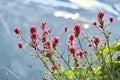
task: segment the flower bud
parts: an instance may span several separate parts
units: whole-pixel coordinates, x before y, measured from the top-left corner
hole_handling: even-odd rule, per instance
[[[21,32],[20,28],[19,27],[15,27],[14,30],[15,35],[16,34],[20,34]]]
[[[19,49],[22,49],[23,48],[23,44],[20,42],[19,41],[17,45]]]

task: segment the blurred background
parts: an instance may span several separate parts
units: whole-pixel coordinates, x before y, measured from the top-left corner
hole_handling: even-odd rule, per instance
[[[23,51],[18,49],[16,45],[19,40],[13,33],[13,31],[14,27],[18,26],[22,29],[22,34],[27,41],[29,41],[29,27],[32,25],[36,25],[39,29],[40,24],[43,20],[47,22],[47,27],[52,27],[54,30],[52,36],[60,36],[63,32],[63,27],[68,26],[70,30],[72,26],[77,23],[82,25],[83,28],[83,32],[87,31],[91,36],[95,35],[100,35],[100,34],[97,29],[95,29],[93,25],[92,27],[92,22],[96,20],[96,14],[98,10],[102,10],[105,11],[105,15],[106,17],[105,19],[106,23],[109,23],[109,18],[110,16],[114,16],[115,20],[114,24],[109,26],[108,28],[112,33],[111,38],[111,42],[112,42],[119,37],[120,37],[120,0],[0,0],[0,80],[30,80],[28,79],[31,75],[31,80],[42,80],[42,76],[45,76],[45,69],[44,69],[42,64],[36,59],[28,55],[24,52]],[[67,36],[70,32],[70,31],[66,34],[65,34],[64,38],[59,46],[60,46],[60,50],[63,52],[66,52],[66,46]],[[83,43],[84,47],[86,47],[88,43],[84,42]]]

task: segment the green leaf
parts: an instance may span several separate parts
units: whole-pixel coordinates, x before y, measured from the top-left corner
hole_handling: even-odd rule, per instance
[[[110,45],[110,51],[113,53],[117,51],[120,51],[120,39],[114,42],[114,43]],[[109,49],[107,45],[106,45],[102,47],[100,47],[98,53],[99,51],[105,54],[108,54],[109,53]]]
[[[73,80],[73,79],[76,79],[76,77],[81,79],[85,77],[86,71],[84,68],[76,68],[76,67],[73,67],[70,69],[68,68],[68,69],[64,70],[64,72],[66,75],[69,76],[69,79],[72,79]],[[72,70],[71,70],[72,69]]]

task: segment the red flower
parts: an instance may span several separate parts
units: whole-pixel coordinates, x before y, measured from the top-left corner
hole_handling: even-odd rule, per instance
[[[51,48],[51,42],[50,41],[46,41],[46,43],[49,49]]]
[[[89,42],[88,47],[92,47],[92,44],[90,43]]]
[[[31,35],[32,33],[36,33],[37,31],[37,30],[36,26],[32,26],[31,25],[30,30]]]
[[[43,30],[44,30],[46,26],[46,22],[42,22],[40,26]]]
[[[76,49],[75,42],[75,35],[73,33],[69,35],[68,38],[68,47],[67,45],[68,50],[71,54],[75,54]]]
[[[100,42],[100,37],[98,36],[94,36],[93,39],[94,37],[93,42],[96,44],[94,45],[98,45]]]
[[[78,52],[77,50],[76,56],[78,57],[82,57],[84,54],[85,53],[81,50],[79,50]]]
[[[14,30],[15,35],[16,34],[20,34],[21,32],[20,28],[19,27],[15,27]]]
[[[74,34],[70,34],[68,37],[68,42],[70,42],[70,43],[74,41],[75,39],[75,38]]]
[[[31,41],[30,45],[33,49],[34,48],[38,46],[38,43],[35,41]]]
[[[59,38],[57,37],[53,37],[52,40],[52,42],[57,44],[59,40]]]
[[[76,50],[76,47],[74,46],[70,46],[69,45],[68,50],[71,54],[75,54]]]
[[[59,38],[57,37],[53,37],[51,43],[52,41],[52,47],[55,48],[56,48],[57,44],[58,44]]]
[[[72,29],[75,36],[76,37],[77,37],[82,33],[82,29],[80,25],[76,24],[75,24]]]
[[[46,42],[46,37],[44,36],[42,36],[41,40],[43,43]]]
[[[37,32],[35,33],[30,34],[30,37],[32,41],[38,39],[38,33]]]
[[[68,31],[68,27],[66,27],[68,26],[64,27],[64,31],[67,32]]]
[[[50,41],[46,41],[43,45],[43,48],[47,49],[51,49],[51,42]]]
[[[98,24],[95,22],[93,22],[93,25],[96,26]]]
[[[74,54],[76,50],[76,48],[74,47],[70,47],[69,49],[70,53],[73,53]]]
[[[42,33],[42,36],[44,36],[48,35],[48,31],[44,30]]]
[[[97,16],[98,20],[102,20],[105,14],[104,12],[100,11],[98,11]]]
[[[49,33],[50,33],[54,30],[51,28],[50,28],[46,31]]]
[[[113,17],[110,17],[109,20],[111,23],[115,20],[114,19]]]
[[[17,45],[19,49],[22,49],[23,48],[23,44],[20,42],[19,41]]]

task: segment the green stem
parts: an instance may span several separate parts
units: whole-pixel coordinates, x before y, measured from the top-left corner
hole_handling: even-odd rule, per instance
[[[62,75],[61,72],[58,70],[58,68],[55,63],[53,58],[51,56],[50,60],[52,64],[56,67],[56,69],[60,76]],[[64,76],[65,76],[66,79],[68,80],[67,76],[64,74],[63,75]],[[61,77],[63,78],[65,78],[63,77]]]
[[[65,33],[64,31],[62,35],[60,38],[59,43],[61,41]]]
[[[111,53],[109,41],[110,37],[108,33],[106,33],[105,29],[103,29],[103,33],[106,39],[107,46],[109,51],[108,53],[110,58],[110,63],[112,71],[112,75],[114,79],[114,69],[112,57],[112,53]]]
[[[92,67],[86,55],[85,54],[85,58],[92,72],[94,73],[94,70],[93,72]],[[83,51],[82,45],[80,39],[77,37],[81,50]]]
[[[88,40],[90,39],[83,34],[80,34],[89,42],[91,42],[91,40]]]
[[[63,60],[65,63],[73,73],[76,77],[77,79],[77,76],[74,72],[71,67],[64,58],[58,51],[59,50],[56,50],[58,54]]]
[[[50,73],[51,73],[55,80],[58,80],[56,77],[51,71],[44,60],[41,58],[37,50],[37,49],[36,47],[35,51],[38,57],[43,63],[44,65]]]

